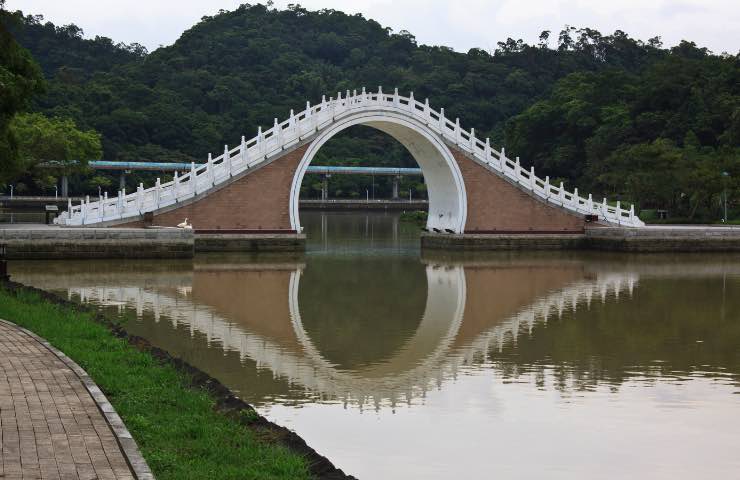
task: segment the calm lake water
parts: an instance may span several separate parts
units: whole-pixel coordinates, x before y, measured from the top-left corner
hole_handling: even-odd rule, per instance
[[[295,430],[314,448],[348,473],[367,479],[418,478],[651,478],[740,478],[740,255],[631,255],[596,253],[507,253],[467,256],[419,251],[417,227],[400,222],[395,214],[302,212],[309,240],[306,255],[282,256],[211,255],[187,261],[112,261],[11,263],[13,279],[128,317],[128,329],[215,376],[270,419]]]

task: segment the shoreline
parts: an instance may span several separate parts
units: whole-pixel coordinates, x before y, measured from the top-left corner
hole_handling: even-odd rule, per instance
[[[130,334],[121,326],[109,320],[106,315],[92,307],[72,302],[47,291],[16,282],[10,281],[0,284],[0,292],[4,292],[20,301],[19,294],[33,294],[42,302],[61,307],[75,314],[89,315],[92,322],[104,327],[112,337],[122,340],[137,351],[153,358],[158,364],[171,367],[179,373],[188,377],[189,381],[187,388],[191,390],[202,390],[210,396],[213,402],[213,411],[230,421],[247,429],[262,443],[284,447],[290,452],[304,458],[309,474],[314,478],[332,480],[355,479],[334,466],[332,462],[308,445],[306,441],[293,431],[274,423],[262,416],[250,405],[238,397],[217,379],[153,344],[144,338]],[[22,323],[17,324],[42,337],[37,331]],[[111,398],[111,402],[115,408],[116,400]],[[6,319],[15,323],[15,319],[6,317]],[[98,383],[93,374],[89,375]],[[63,349],[55,347],[66,354]]]

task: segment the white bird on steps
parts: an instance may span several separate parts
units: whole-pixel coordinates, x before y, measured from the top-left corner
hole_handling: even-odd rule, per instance
[[[187,223],[188,222],[188,218],[186,217],[184,221],[176,226],[179,228],[188,229],[192,229],[192,225]]]

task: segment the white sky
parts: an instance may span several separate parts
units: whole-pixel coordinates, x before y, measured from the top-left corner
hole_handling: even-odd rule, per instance
[[[332,8],[349,13],[359,13],[397,31],[405,29],[415,35],[419,43],[449,46],[460,52],[473,47],[494,50],[497,42],[510,37],[535,44],[541,30],[552,30],[551,43],[564,24],[595,28],[605,34],[621,29],[633,37],[645,40],[660,34],[666,46],[676,45],[681,39],[688,39],[715,52],[737,53],[740,48],[740,0],[309,0],[297,1],[276,0],[274,5],[283,8],[289,3],[298,3],[309,9]],[[7,0],[6,9],[21,9],[27,14],[40,14],[56,24],[74,23],[83,29],[87,37],[102,35],[117,41],[142,43],[151,51],[161,45],[169,45],[204,15],[214,14],[220,9],[230,10],[248,0],[128,0]]]

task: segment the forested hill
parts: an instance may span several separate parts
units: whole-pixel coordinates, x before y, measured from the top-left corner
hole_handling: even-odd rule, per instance
[[[14,30],[17,39],[39,62],[47,79],[47,93],[34,99],[33,108],[49,115],[72,117],[79,126],[102,132],[104,157],[113,160],[204,160],[206,153],[255,133],[259,124],[265,126],[325,94],[365,87],[414,91],[417,98],[429,97],[433,107],[444,107],[450,117],[459,116],[465,128],[473,127],[522,157],[523,163],[533,162],[545,174],[628,197],[637,191],[603,162],[618,151],[617,164],[634,166],[628,148],[653,148],[646,155],[673,155],[687,146],[709,149],[724,170],[734,170],[740,133],[740,69],[737,55],[717,56],[689,42],[665,50],[657,37],[642,43],[619,31],[607,36],[590,29],[565,28],[560,34],[544,32],[536,46],[513,40],[502,41],[494,53],[475,48],[464,54],[447,48],[419,45],[406,30],[396,33],[367,18],[331,10],[309,11],[297,6],[284,10],[246,5],[201,20],[172,45],[147,53],[140,45],[116,45],[107,38],[85,39],[77,26],[58,27],[29,15]],[[409,162],[400,147],[377,133],[356,129],[324,147],[323,161],[404,165]]]

